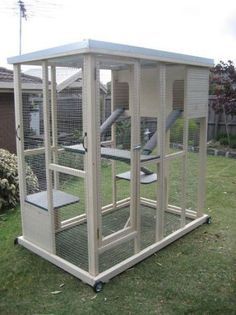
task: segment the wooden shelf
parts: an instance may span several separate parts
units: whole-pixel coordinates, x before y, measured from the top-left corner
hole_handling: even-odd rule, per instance
[[[130,163],[131,157],[131,152],[127,150],[116,149],[114,148],[109,148],[101,147],[101,157],[109,159],[111,159],[126,162],[126,163]],[[64,148],[67,152],[68,151],[81,154],[85,154],[85,150],[81,143],[76,145],[66,146],[64,146]],[[159,156],[151,155],[140,155],[140,161],[142,162],[151,160],[159,158]]]
[[[154,182],[157,181],[157,175],[156,173],[148,174],[148,175],[141,171],[140,174],[140,183],[143,184],[149,184]],[[131,172],[129,171],[127,172],[126,172],[119,174],[116,175],[116,178],[121,179],[127,180],[130,181],[131,179]]]

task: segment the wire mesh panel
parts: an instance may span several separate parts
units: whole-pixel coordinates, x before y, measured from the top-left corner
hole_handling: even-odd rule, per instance
[[[187,164],[187,176],[186,180],[187,194],[187,200],[186,207],[189,209],[196,210],[197,208],[198,189],[199,175],[199,166],[200,168],[199,159],[199,138],[200,132],[199,123],[198,119],[190,119],[189,122],[189,132],[188,141]]]
[[[28,195],[38,191],[45,191],[47,187],[46,180],[46,172],[45,159],[45,155],[44,153],[42,154],[33,155],[27,156],[25,157],[26,169],[26,176],[25,181],[26,179],[26,194]],[[29,175],[31,169],[32,174],[30,177]]]
[[[88,243],[87,230],[87,226],[86,222],[77,225],[71,226],[72,227],[59,231],[56,235],[56,254],[60,257],[73,264],[87,271],[88,271]]]
[[[78,178],[78,177],[60,173],[59,176],[59,184],[57,189],[61,191],[69,194],[79,198],[78,202],[66,205],[66,206],[59,209],[58,210],[60,222],[82,215],[84,215],[84,219],[86,217],[85,214],[85,190],[84,179],[82,178]]]
[[[166,154],[181,151],[183,150],[183,138],[184,120],[182,116],[181,118],[181,112],[178,114],[180,114],[179,117],[174,118],[168,131],[167,134],[168,143],[169,143],[166,149]]]
[[[31,149],[39,147],[43,147],[44,143],[44,137],[43,139],[44,131],[42,116],[42,109],[43,103],[42,96],[42,92],[39,91],[38,93],[23,93],[22,97],[23,113],[24,138],[24,143],[25,149]]]
[[[42,121],[42,87],[41,80],[35,78],[38,82],[35,91],[22,93],[22,125],[19,127],[23,128],[23,136],[24,146],[24,150],[33,150],[42,148],[41,152],[38,153],[32,152],[27,155],[23,157],[25,165],[25,178],[22,179],[25,181],[26,189],[26,195],[32,194],[39,191],[45,190],[46,186],[45,159],[44,150],[43,151],[44,143],[44,129]]]
[[[178,157],[173,160],[166,162],[166,168],[167,172],[166,173],[167,179],[166,194],[167,198],[166,201],[165,224],[165,234],[166,236],[172,233],[177,230],[181,227],[181,210],[183,203],[183,158]],[[169,208],[171,209],[173,207],[179,210],[179,214],[174,214],[169,212]]]
[[[183,180],[183,159],[180,157],[168,162],[167,163],[167,170],[168,184],[167,188],[168,198],[168,204],[173,205],[177,207],[181,207],[182,206],[183,190],[182,184]]]
[[[54,189],[66,194],[65,196],[68,200],[68,202],[56,210],[54,216],[56,235],[56,254],[60,257],[70,262],[83,269],[88,270],[88,246],[86,206],[86,198],[85,181],[83,177],[77,175],[79,171],[84,172],[84,157],[85,153],[82,145],[83,139],[83,115],[82,96],[83,92],[82,87],[82,71],[78,68],[71,76],[58,85],[57,93],[52,96],[52,111],[51,115],[52,137],[52,141],[54,145],[52,152],[52,161],[55,168],[53,171],[53,183]],[[63,72],[63,68],[60,68],[59,74]],[[82,151],[75,148],[82,147]]]
[[[57,94],[57,114],[58,134],[58,138],[60,144],[71,143],[75,143],[81,140],[83,129],[82,130],[83,125],[82,106],[82,86],[76,88],[72,88],[68,87],[58,93]],[[81,80],[77,83],[81,84]]]
[[[158,183],[157,162],[153,162],[140,168],[140,183],[141,209],[141,247],[142,249],[154,243],[156,238],[156,229],[158,193],[157,187]],[[158,157],[160,152],[159,152],[157,131],[158,129],[158,122],[157,118],[153,117],[141,117],[141,139],[142,147],[141,154],[148,156],[154,156]]]
[[[119,120],[114,122],[112,127],[116,133],[111,145],[105,147],[101,147],[101,188],[102,206],[105,206],[114,202],[116,203],[121,200],[123,200],[130,197],[130,181],[125,181],[127,182],[117,180],[114,175],[125,172],[130,172],[130,157],[131,129],[130,118],[120,118]],[[113,231],[116,231],[122,228],[119,224],[114,221]],[[103,230],[106,231],[106,219],[102,220]],[[116,207],[115,203],[113,207]]]
[[[156,207],[152,206],[143,206],[142,204],[141,209],[141,249],[143,249],[152,244],[155,243],[156,235],[156,222],[157,218],[156,213],[157,215]]]
[[[130,240],[114,247],[115,248],[110,249],[99,255],[99,272],[102,272],[115,265],[123,261],[128,258],[134,254],[134,240]]]

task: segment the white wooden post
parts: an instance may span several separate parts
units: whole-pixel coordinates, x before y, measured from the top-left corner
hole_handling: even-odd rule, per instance
[[[158,85],[157,90],[159,90],[158,101],[159,105],[158,116],[158,128],[157,137],[159,150],[160,160],[158,167],[159,173],[158,186],[157,184],[158,189],[157,193],[158,199],[157,203],[156,226],[156,241],[160,241],[163,237],[164,233],[164,218],[166,203],[166,191],[165,168],[165,153],[166,143],[165,139],[166,131],[166,115],[165,111],[166,101],[166,67],[163,63],[157,66],[157,72],[159,87]]]
[[[188,152],[188,128],[189,124],[188,111],[188,83],[189,85],[188,78],[188,69],[186,66],[185,68],[184,90],[184,106],[183,121],[184,119],[183,128],[183,148],[184,154],[182,158],[182,169],[181,190],[181,227],[184,227],[186,223],[186,192],[187,176],[187,172]]]
[[[131,217],[130,215],[131,226],[137,231],[137,235],[135,238],[135,253],[140,252],[140,231],[141,227],[140,216],[140,151],[141,147],[140,132],[140,73],[140,63],[136,63],[130,67],[130,102],[131,124],[131,180],[130,184],[131,190],[131,200],[130,207]]]
[[[20,201],[21,211],[23,211],[24,207],[24,201],[26,197],[27,192],[26,189],[26,180],[25,167],[24,144],[24,137],[23,114],[22,97],[21,82],[21,67],[18,63],[17,65],[14,65],[14,87],[15,109],[15,114],[16,136],[16,143],[17,151],[18,169],[19,186],[20,196]],[[23,234],[24,235],[23,215],[21,215]]]
[[[117,190],[116,171],[116,161],[114,160],[112,160],[112,201],[114,210],[116,208],[117,196]],[[114,96],[115,91],[114,90],[116,75],[115,71],[113,69],[111,79],[111,112],[115,111]],[[116,146],[116,126],[114,123],[111,128],[111,135],[112,147],[115,148]]]
[[[101,230],[100,226],[101,206],[100,194],[101,176],[100,141],[100,113],[99,98],[97,94],[99,91],[99,75],[95,58],[91,55],[84,55],[83,74],[83,111],[85,111],[84,119],[85,141],[86,151],[85,158],[86,184],[86,206],[88,234],[88,249],[89,273],[95,277],[98,273],[98,245],[101,238]]]
[[[198,190],[197,211],[197,217],[201,217],[203,214],[203,210],[205,201],[206,181],[206,164],[207,158],[206,154],[207,146],[207,117],[203,117],[201,118],[200,119],[200,133],[199,154],[199,163],[198,184]]]
[[[47,197],[49,218],[51,227],[51,249],[52,253],[55,253],[55,231],[54,212],[53,205],[52,182],[52,171],[49,169],[51,161],[51,146],[50,123],[50,104],[49,100],[48,77],[48,65],[47,61],[43,61],[42,63],[43,83],[43,107],[44,129],[44,134],[45,156],[46,179],[47,185]]]
[[[53,163],[58,163],[58,139],[57,120],[57,93],[56,74],[56,70],[55,66],[51,66],[51,111],[52,131],[52,144],[54,148],[53,153]],[[59,188],[59,175],[57,171],[54,171],[54,188],[57,189]]]

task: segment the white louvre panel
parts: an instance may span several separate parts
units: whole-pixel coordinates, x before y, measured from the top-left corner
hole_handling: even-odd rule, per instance
[[[190,118],[207,117],[208,101],[209,79],[209,70],[204,68],[191,67],[187,69],[187,86],[186,97],[188,112],[188,117]]]
[[[128,110],[129,108],[129,86],[127,82],[121,82],[115,81],[114,84],[114,104],[115,108],[124,108]]]
[[[184,80],[175,80],[173,83],[173,109],[177,109],[182,108],[183,110],[184,94]]]

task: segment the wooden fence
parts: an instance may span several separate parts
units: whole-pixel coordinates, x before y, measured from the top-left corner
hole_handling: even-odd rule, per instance
[[[236,135],[236,115],[232,116],[233,115],[226,115],[223,113],[215,113],[214,109],[213,108],[213,101],[217,98],[214,96],[209,96],[208,118],[208,140],[214,139],[220,134],[225,134],[226,132],[226,125],[227,123],[229,133],[232,135]]]
[[[209,96],[208,118],[208,140],[214,139],[220,134],[225,134],[226,132],[226,126],[225,122],[227,122],[229,133],[232,135],[236,135],[236,115],[233,116],[229,115],[224,115],[224,113],[215,113],[214,109],[213,108],[213,102],[216,97],[214,96]],[[110,115],[111,109],[110,110],[111,104],[111,100],[110,95],[107,95],[105,101],[105,116],[107,117]]]

